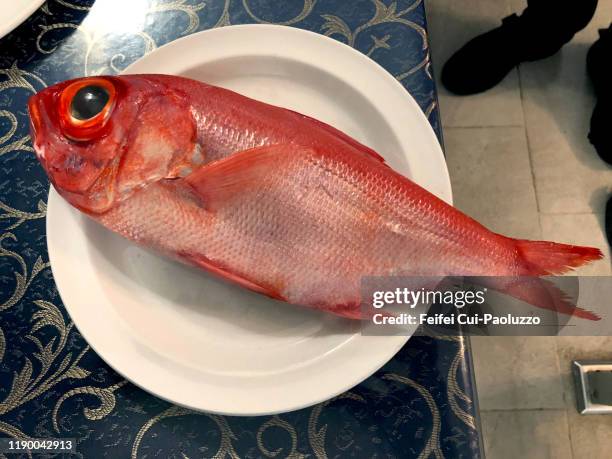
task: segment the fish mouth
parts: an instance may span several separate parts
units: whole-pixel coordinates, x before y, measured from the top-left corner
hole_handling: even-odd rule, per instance
[[[28,108],[30,123],[30,130],[32,143],[38,159],[44,164],[44,153],[43,149],[39,147],[37,140],[40,135],[43,125],[40,104],[40,97],[37,95],[32,95],[28,101]]]

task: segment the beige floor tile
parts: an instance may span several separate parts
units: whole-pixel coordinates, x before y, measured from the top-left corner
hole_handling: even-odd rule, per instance
[[[594,41],[598,37],[597,30],[603,28],[607,28],[612,22],[612,2],[604,0],[599,0],[596,12],[591,22],[588,27],[585,31],[580,33],[586,33]]]
[[[526,411],[505,411],[483,412],[481,417],[483,426],[485,449],[485,457],[493,459],[571,459],[572,455],[569,437],[566,413],[562,410],[538,411],[524,410]]]
[[[447,158],[456,207],[473,217],[492,230],[513,237],[540,239],[540,231],[536,201],[524,129],[512,127],[496,128],[445,128],[445,139]]]
[[[575,274],[586,275],[612,275],[612,270],[610,260],[610,250],[603,231],[604,219],[603,214],[564,214],[552,215],[542,214],[540,217],[542,228],[542,235],[544,239],[559,242],[597,247],[604,252],[604,259],[599,260],[577,270]]]
[[[612,415],[581,416],[576,412],[568,412],[568,417],[572,449],[575,459],[609,459],[612,454]]]
[[[557,337],[557,347],[560,358],[562,371],[569,374],[570,368],[570,361],[577,360],[601,359],[612,360],[612,336],[594,337],[584,336],[586,337]]]
[[[510,13],[509,0],[492,1],[482,0],[427,0],[426,5],[433,63],[438,83],[438,94],[443,125],[451,127],[462,126],[480,126],[523,125],[523,118],[517,73],[514,69],[499,86],[485,93],[467,97],[455,96],[446,91],[439,82],[440,73],[445,62],[458,48],[474,37],[501,24],[501,19]]]
[[[612,22],[612,2],[600,1],[596,17],[586,29],[580,32],[555,56],[538,62],[522,64],[519,71],[522,85],[525,120],[536,181],[536,188],[540,212],[552,213],[602,212],[605,201],[612,187],[612,168],[599,159],[587,139],[590,120],[595,100],[585,69],[586,55],[589,47],[598,38],[597,29]]]
[[[564,408],[563,384],[560,376],[555,337],[472,337],[472,343],[476,380],[480,409],[485,410],[542,409]]]
[[[522,12],[527,6],[527,0],[510,0],[510,7],[512,11],[513,12],[520,15]]]
[[[605,251],[607,258],[579,271],[585,275],[612,275],[609,250],[603,234],[603,206],[612,188],[612,169],[599,160],[586,137],[594,99],[584,68],[587,49],[597,38],[597,29],[608,25],[612,19],[612,3],[601,0],[593,22],[556,56],[540,62],[521,65],[520,72],[512,72],[499,87],[482,95],[464,98],[450,95],[440,85],[439,94],[450,173],[457,207],[492,229],[510,236],[597,246]],[[486,453],[489,458],[608,458],[612,449],[612,416],[585,417],[577,414],[569,364],[575,359],[612,359],[612,337],[482,337],[472,339],[477,385],[481,410]],[[485,0],[428,0],[427,5],[433,59],[438,80],[443,63],[458,47],[474,36],[498,25],[501,18],[526,6],[526,0],[489,1]],[[526,125],[530,150],[523,129],[516,127]],[[523,90],[523,108],[518,88]]]

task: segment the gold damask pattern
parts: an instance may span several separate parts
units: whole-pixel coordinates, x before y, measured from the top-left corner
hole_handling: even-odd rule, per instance
[[[122,3],[108,0],[49,0],[28,22],[0,41],[0,435],[12,437],[78,437],[79,457],[248,457],[293,458],[369,457],[373,456],[434,458],[479,455],[479,443],[469,368],[469,356],[462,338],[415,338],[381,371],[351,391],[312,408],[276,416],[235,418],[199,413],[158,400],[126,382],[106,366],[84,342],[67,316],[54,285],[46,252],[44,223],[48,183],[32,154],[26,108],[27,97],[44,87],[71,77],[119,72],[138,58],[169,41],[202,29],[251,22],[289,25],[315,31],[347,43],[379,62],[411,92],[438,133],[439,125],[422,0],[391,1],[385,0],[300,0],[284,2],[265,0],[128,0]]]

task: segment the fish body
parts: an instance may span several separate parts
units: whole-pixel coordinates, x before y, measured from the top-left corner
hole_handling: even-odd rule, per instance
[[[516,240],[492,232],[389,167],[377,153],[324,123],[294,112],[250,99],[233,92],[180,77],[153,75],[120,76],[66,81],[31,98],[30,109],[35,149],[55,188],[72,204],[113,231],[141,245],[196,266],[268,296],[354,318],[360,318],[360,282],[363,276],[443,276],[447,275],[532,276],[560,273],[602,256],[598,249],[539,241]],[[78,124],[58,101],[96,85],[107,85],[115,95],[101,110],[97,135],[90,126],[81,139]]]

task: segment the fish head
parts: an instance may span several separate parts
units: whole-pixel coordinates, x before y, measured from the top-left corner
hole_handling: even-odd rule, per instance
[[[101,76],[66,81],[47,88],[32,96],[28,102],[32,141],[37,157],[55,188],[69,203],[83,211],[92,214],[105,212],[138,190],[155,181],[177,177],[193,164],[195,153],[199,153],[196,141],[196,127],[186,96],[173,88],[170,79],[143,75],[128,76]]]

